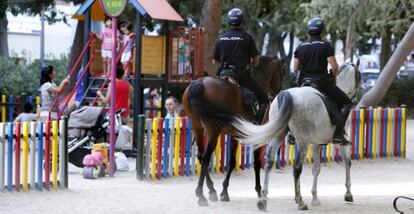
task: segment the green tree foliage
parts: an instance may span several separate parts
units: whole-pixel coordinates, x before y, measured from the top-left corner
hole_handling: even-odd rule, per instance
[[[394,106],[398,107],[404,104],[411,110],[410,112],[412,116],[412,111],[414,104],[414,90],[413,92],[412,87],[414,84],[414,77],[412,76],[408,78],[406,78],[398,79],[393,82],[383,100],[381,101],[380,106]]]
[[[23,93],[34,96],[38,95],[38,91],[40,78],[40,73],[39,69],[40,65],[39,59],[31,63],[27,63],[26,61],[13,58],[8,58],[0,57],[0,76],[3,78],[0,82],[0,95],[19,95]],[[55,81],[58,83],[66,76],[65,71],[67,66],[68,60],[66,56],[62,56],[61,59],[46,60],[46,64],[53,65],[58,75]]]

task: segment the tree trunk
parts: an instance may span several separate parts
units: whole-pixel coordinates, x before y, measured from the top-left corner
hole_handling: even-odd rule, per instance
[[[348,21],[347,26],[346,42],[345,53],[344,61],[348,60],[346,59],[351,59],[351,62],[353,62],[353,56],[352,58],[353,50],[353,45],[354,43],[353,38],[355,26],[355,24],[354,22],[357,11],[358,6],[357,6],[352,13]]]
[[[278,52],[280,57],[282,58],[286,57],[286,53],[284,45],[284,41],[286,38],[288,33],[286,32],[282,34],[278,42]]]
[[[74,38],[72,46],[70,52],[69,56],[69,60],[67,72],[67,74],[75,63],[82,51],[83,47],[83,39],[84,25],[84,21],[78,21]],[[71,77],[71,80],[76,80],[76,78]],[[79,66],[81,66],[81,62],[80,64],[77,69],[79,69]],[[76,76],[76,72],[74,75]]]
[[[0,56],[4,57],[8,57],[9,55],[8,44],[7,27],[8,25],[7,16],[5,13],[4,16],[0,16],[1,17],[0,20]]]
[[[287,60],[286,73],[289,73],[290,71],[290,66],[293,55],[294,49],[293,50],[294,43],[294,39],[295,37],[292,30],[289,34],[289,51],[287,56]]]
[[[389,27],[386,27],[385,30],[384,34],[382,35],[381,44],[380,64],[380,67],[382,70],[390,57],[391,53],[391,34],[392,34]]]
[[[273,56],[277,56],[278,52],[280,47],[279,48],[281,38],[281,34],[277,32],[269,32],[269,41],[266,54],[267,55]]]
[[[204,62],[204,68],[206,72],[210,75],[215,75],[216,69],[215,65],[212,63],[213,55],[215,44],[220,26],[221,20],[221,15],[223,7],[223,0],[206,0],[203,5],[202,14],[201,26],[205,28],[206,32],[204,44],[205,49]]]
[[[390,86],[394,80],[400,67],[403,63],[406,57],[410,52],[410,51],[414,49],[414,22],[413,22],[405,35],[388,62],[386,64],[380,75],[378,80],[374,87],[366,93],[358,104],[358,107],[363,106],[373,106],[378,104],[385,95]]]

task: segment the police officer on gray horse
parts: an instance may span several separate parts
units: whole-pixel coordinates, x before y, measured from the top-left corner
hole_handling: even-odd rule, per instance
[[[338,66],[335,58],[333,46],[329,42],[322,40],[322,34],[324,30],[324,23],[322,19],[315,17],[308,22],[307,31],[310,36],[310,38],[299,45],[294,53],[294,70],[298,77],[298,83],[300,85],[309,80],[316,85],[318,89],[336,103],[341,113],[341,119],[337,125],[334,134],[333,143],[345,144],[349,143],[344,136],[344,126],[351,109],[352,103],[348,97],[341,89],[336,86],[336,78],[338,74]],[[327,67],[328,62],[332,69],[330,74],[328,72]]]
[[[246,87],[251,90],[255,94],[260,105],[260,111],[263,115],[264,108],[270,103],[266,94],[253,78],[251,74],[252,65],[257,65],[259,61],[259,54],[253,37],[248,33],[243,30],[244,19],[242,10],[238,8],[233,8],[228,12],[227,19],[230,29],[217,39],[214,52],[213,63],[219,65],[217,73],[218,76],[229,76],[235,79],[239,85]]]

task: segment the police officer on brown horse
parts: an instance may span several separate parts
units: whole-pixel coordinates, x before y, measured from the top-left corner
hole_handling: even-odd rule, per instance
[[[217,75],[221,77],[223,76],[227,76],[231,77],[237,81],[239,85],[243,86],[251,90],[255,94],[260,105],[260,113],[257,119],[261,120],[263,115],[264,109],[269,103],[267,95],[252,77],[251,73],[252,65],[254,66],[258,64],[259,60],[259,54],[253,37],[248,33],[243,30],[244,19],[242,10],[238,8],[233,8],[228,12],[227,19],[230,29],[218,38],[215,46],[213,63],[219,64]]]
[[[336,127],[333,138],[333,143],[347,144],[348,142],[344,136],[344,126],[350,111],[352,103],[348,97],[341,89],[336,86],[336,78],[338,74],[338,66],[334,54],[334,50],[332,46],[329,42],[322,40],[321,34],[324,32],[324,23],[322,19],[315,17],[308,22],[307,31],[310,36],[310,38],[299,45],[294,53],[294,69],[298,76],[298,82],[301,86],[305,81],[310,80],[318,87],[318,89],[336,103],[341,112],[341,119]],[[329,62],[332,69],[332,73],[328,73],[327,66]]]

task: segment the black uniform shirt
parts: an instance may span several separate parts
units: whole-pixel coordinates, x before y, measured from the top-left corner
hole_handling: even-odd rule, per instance
[[[227,62],[228,64],[238,66],[243,66],[251,64],[251,58],[258,56],[259,54],[254,41],[252,37],[249,33],[243,31],[243,30],[236,28],[232,28],[217,39],[214,52],[214,60],[219,61],[223,63]],[[240,40],[240,44],[233,56],[229,61],[230,56]]]
[[[334,50],[329,42],[323,41],[319,38],[310,38],[300,44],[297,48],[294,53],[294,57],[298,59],[300,64],[301,74],[302,75],[318,78],[328,73],[327,68],[328,63],[327,58],[329,57],[334,56]]]

